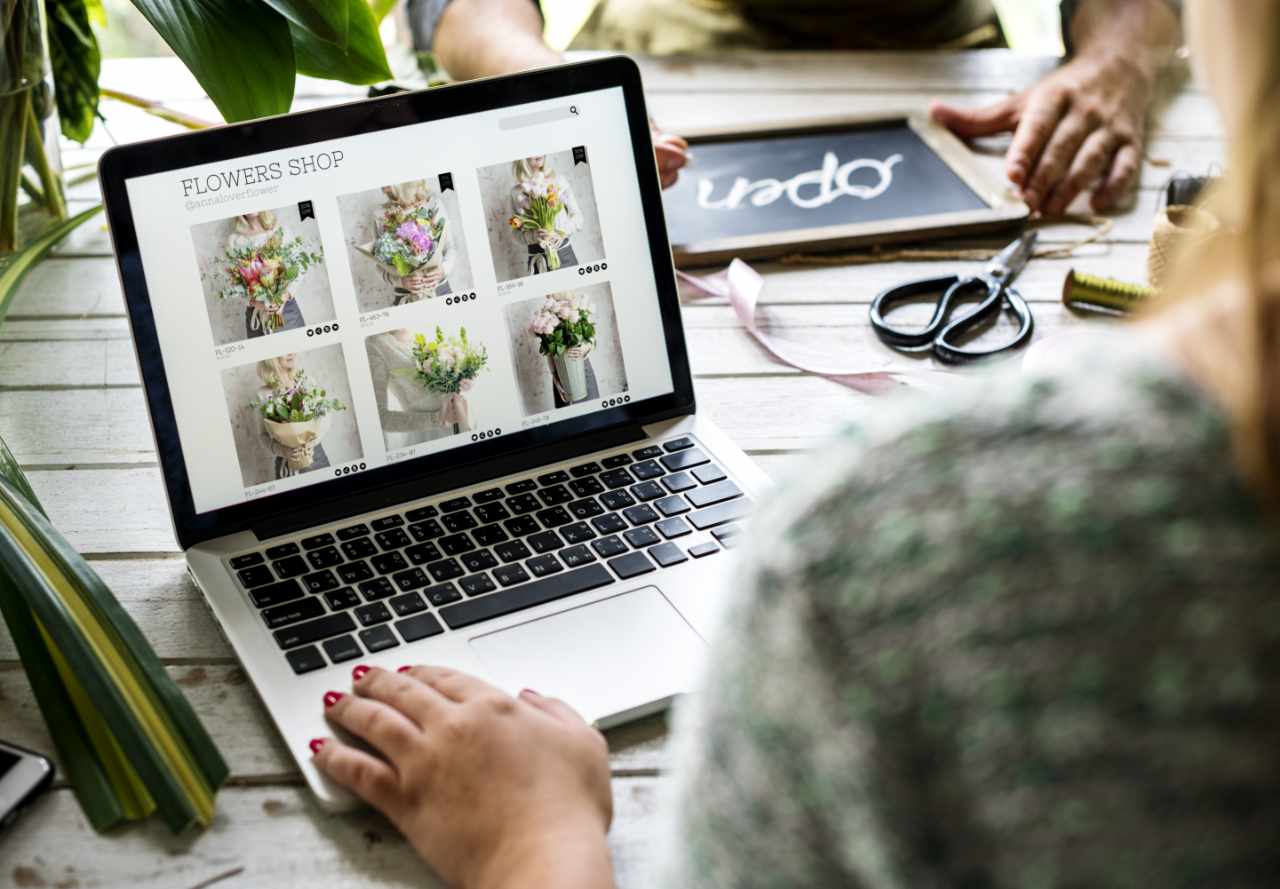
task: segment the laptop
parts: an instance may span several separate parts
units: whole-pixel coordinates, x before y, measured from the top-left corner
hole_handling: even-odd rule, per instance
[[[100,161],[102,189],[173,523],[191,574],[321,804],[336,811],[355,804],[311,767],[308,741],[332,732],[321,714],[323,692],[348,685],[353,666],[432,663],[471,672],[513,693],[527,687],[562,698],[602,728],[661,710],[693,685],[719,615],[738,530],[767,482],[761,470],[697,410],[639,73],[632,61],[615,57],[294,114],[113,148]]]

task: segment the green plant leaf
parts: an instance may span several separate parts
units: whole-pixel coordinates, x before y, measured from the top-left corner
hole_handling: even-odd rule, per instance
[[[0,324],[2,324],[13,297],[26,273],[56,244],[69,233],[101,210],[101,205],[97,205],[57,224],[14,253],[0,256]]]
[[[262,0],[284,16],[290,23],[310,33],[316,38],[345,48],[348,38],[350,20],[349,7],[346,0]]]
[[[259,0],[131,0],[195,77],[228,123],[288,112],[292,102],[296,72],[290,26],[284,16]],[[334,47],[314,37],[308,38],[318,45]]]
[[[290,25],[298,72],[314,77],[338,80],[354,84],[375,83],[392,77],[373,13],[365,0],[346,0],[349,10],[349,24],[347,44],[344,49],[319,39],[295,25]]]
[[[39,501],[21,468],[17,459],[12,453],[4,440],[0,437],[0,477],[4,478],[41,513],[45,515],[45,510]]]
[[[397,4],[398,0],[370,0],[370,4],[375,20],[380,24]]]
[[[98,81],[101,64],[99,47],[90,25],[90,10],[86,0],[46,0],[50,57],[55,86],[55,92],[62,134],[69,138],[84,144],[93,129],[99,98]]]

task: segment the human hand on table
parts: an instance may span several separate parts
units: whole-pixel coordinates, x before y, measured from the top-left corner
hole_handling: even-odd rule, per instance
[[[327,718],[379,751],[385,760],[331,738],[312,741],[315,764],[329,777],[387,815],[425,860],[452,886],[467,889],[544,885],[605,889],[613,885],[606,836],[612,817],[610,777],[605,738],[563,702],[526,690],[514,698],[470,675],[444,668],[419,666],[397,673],[357,666],[352,694],[329,692],[324,701]]]
[[[1119,53],[1078,55],[1028,90],[984,109],[963,109],[935,101],[930,108],[934,119],[965,139],[1012,131],[1015,135],[1006,157],[1006,174],[1021,191],[1027,206],[1047,216],[1060,216],[1080,193],[1092,190],[1091,206],[1096,213],[1112,208],[1134,183],[1142,161],[1147,111],[1152,92],[1152,77]]]

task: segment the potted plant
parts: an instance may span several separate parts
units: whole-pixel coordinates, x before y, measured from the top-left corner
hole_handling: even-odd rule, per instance
[[[101,6],[93,0],[0,0],[0,221],[0,320],[24,273],[66,233],[101,209],[95,205],[68,219],[57,151],[57,132],[82,143],[89,136],[98,113],[100,55],[90,24],[91,15],[102,17]],[[391,78],[377,23],[394,5],[385,0],[288,0],[239,0],[233,6],[220,0],[131,0],[202,86],[226,121],[235,122],[289,111],[298,74],[359,84],[374,83]],[[160,109],[145,100],[132,101],[189,126],[201,123]]]
[[[529,323],[529,330],[539,338],[539,351],[550,359],[557,387],[568,402],[579,401],[587,397],[586,361],[596,343],[596,332],[591,304],[586,297],[574,291],[564,291],[548,295]]]

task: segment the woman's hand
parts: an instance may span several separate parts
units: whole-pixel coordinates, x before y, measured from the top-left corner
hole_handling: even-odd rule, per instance
[[[546,252],[558,251],[564,244],[567,238],[558,231],[539,230],[537,234],[537,241],[539,246]]]
[[[601,889],[613,886],[606,836],[612,817],[610,776],[605,739],[563,702],[525,690],[515,699],[473,676],[443,668],[420,666],[393,672],[360,666],[354,670],[354,694],[328,693],[324,701],[328,718],[381,753],[385,760],[330,738],[312,742],[316,765],[328,776],[386,814],[444,880],[460,889],[497,889],[509,886],[548,886]]]
[[[443,271],[438,267],[425,272],[411,274],[403,278],[404,287],[414,293],[433,292],[444,278]]]
[[[686,165],[689,158],[687,141],[679,136],[663,132],[650,120],[650,129],[662,188],[668,188],[677,181],[680,169]]]
[[[278,305],[269,301],[262,301],[254,299],[249,299],[249,306],[263,313],[273,315],[282,315],[287,302],[293,299],[293,295],[286,295],[285,300]]]

